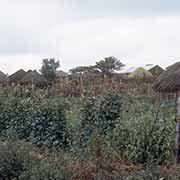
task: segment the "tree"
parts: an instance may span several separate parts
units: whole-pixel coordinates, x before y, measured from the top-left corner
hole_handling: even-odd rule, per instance
[[[122,67],[126,66],[122,63],[116,58],[112,56],[109,57],[103,59],[105,60],[101,60],[97,62],[95,63],[97,64],[90,66],[79,66],[70,70],[70,73],[78,75],[79,80],[80,90],[82,93],[83,89],[83,82],[82,78],[85,73],[89,72],[99,74],[103,75],[102,76],[102,85],[104,90],[106,88],[104,87],[105,81],[105,77],[108,77],[109,83],[107,84],[111,85],[111,77],[112,73],[116,71],[120,71]],[[93,85],[94,87],[94,83],[93,81]]]
[[[87,71],[88,70],[88,66],[79,66],[77,67],[76,67],[72,69],[69,70],[71,74],[81,74]]]
[[[42,75],[48,80],[51,82],[54,82],[56,77],[56,71],[57,69],[60,65],[59,61],[54,60],[56,59],[50,58],[52,59],[43,59],[41,70]]]
[[[112,81],[111,75],[116,71],[120,71],[125,65],[122,63],[116,58],[112,56],[104,58],[104,60],[101,60],[95,63],[97,64],[93,67],[96,69],[102,74],[102,81],[103,81],[102,83],[103,89],[106,87],[104,87],[106,80],[105,82],[105,77],[109,78],[108,79],[108,87],[111,87],[112,83],[111,81]]]
[[[120,71],[125,65],[122,63],[116,58],[112,56],[104,58],[104,60],[100,60],[100,61],[95,63],[97,64],[93,67],[100,71],[103,75],[107,75],[108,76],[114,72],[116,71]]]

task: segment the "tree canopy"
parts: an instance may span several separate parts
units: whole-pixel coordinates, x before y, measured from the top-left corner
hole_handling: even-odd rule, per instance
[[[41,70],[41,72],[44,77],[51,82],[54,82],[56,77],[56,71],[57,69],[60,65],[59,61],[57,61],[53,58],[49,59],[43,59]]]
[[[91,67],[89,66],[79,66],[77,67],[76,67],[72,69],[68,70],[71,72],[69,73],[76,74],[78,73],[78,74],[90,71]]]
[[[97,61],[95,65],[87,66],[79,66],[74,68],[70,70],[70,73],[75,74],[81,74],[87,72],[91,72],[100,73],[108,75],[116,71],[120,71],[125,65],[122,63],[116,58],[112,56],[104,58],[104,60]]]
[[[104,58],[104,60],[101,60],[95,63],[97,64],[93,67],[96,68],[98,70],[102,73],[106,75],[108,75],[116,71],[120,71],[125,65],[122,63],[116,58],[112,56]]]

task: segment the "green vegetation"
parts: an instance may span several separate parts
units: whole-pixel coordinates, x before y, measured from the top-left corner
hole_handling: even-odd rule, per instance
[[[101,60],[95,63],[97,64],[93,67],[102,73],[103,75],[107,75],[108,76],[114,72],[116,71],[120,71],[125,65],[118,60],[118,59],[112,56],[111,57],[107,57],[103,59],[105,60]]]
[[[21,140],[27,140],[38,146],[46,146],[50,148],[57,148],[61,147],[65,144],[65,140],[66,120],[65,113],[62,107],[62,103],[56,104],[53,100],[51,101],[45,100],[41,102],[37,102],[30,99],[12,98],[5,98],[7,99],[2,98],[0,101],[0,119],[1,125],[0,127],[1,131],[1,135],[8,137],[16,137]]]
[[[91,132],[95,129],[97,129],[98,133],[101,135],[106,135],[113,132],[114,129],[118,123],[118,117],[119,119],[122,113],[123,99],[121,95],[110,93],[103,96],[100,96],[95,98],[91,98],[87,100],[85,100],[83,107],[82,106],[80,114],[81,120],[81,127],[83,131],[86,131]]]
[[[70,70],[70,73],[74,74],[77,73],[92,72],[101,73],[102,75],[106,75],[108,76],[115,72],[115,71],[119,71],[125,66],[121,61],[116,58],[112,56],[104,58],[104,60],[97,61],[95,65],[87,66],[79,66]]]
[[[43,59],[42,67],[41,68],[41,72],[44,77],[45,78],[51,82],[51,83],[55,81],[56,75],[56,71],[57,69],[60,65],[59,61],[55,61],[55,59]]]
[[[10,180],[15,179],[25,180],[26,179],[34,180],[59,179],[85,180],[94,179],[111,179],[144,180],[165,178],[169,180],[178,179],[180,175],[178,172],[178,166],[172,168],[173,158],[173,146],[175,134],[175,103],[170,101],[157,104],[149,97],[134,97],[124,94],[119,94],[111,92],[94,98],[64,98],[60,97],[40,98],[33,96],[28,97],[24,96],[18,97],[6,95],[0,98],[0,179]]]

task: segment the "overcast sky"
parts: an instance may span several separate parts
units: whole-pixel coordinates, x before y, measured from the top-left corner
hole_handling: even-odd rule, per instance
[[[180,0],[0,0],[0,70],[10,74],[20,68],[26,69],[40,69],[42,58],[53,57],[61,61],[61,69],[67,70],[78,65],[87,65],[94,64],[96,61],[108,56],[115,56],[128,66],[142,65],[151,63],[166,66],[180,60]]]

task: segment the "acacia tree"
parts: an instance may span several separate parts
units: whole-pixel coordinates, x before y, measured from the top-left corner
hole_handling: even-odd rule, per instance
[[[95,63],[97,64],[93,67],[96,68],[98,69],[96,70],[99,70],[102,74],[107,75],[107,76],[112,74],[112,73],[116,71],[120,71],[125,65],[116,58],[112,56],[104,58],[104,60],[101,60]]]
[[[60,65],[59,61],[57,61],[53,58],[49,59],[43,59],[41,70],[40,70],[43,76],[52,83],[55,81],[56,75],[56,71],[57,69]]]
[[[85,72],[89,72],[91,68],[92,69],[94,68],[91,66],[79,66],[74,68],[69,70],[71,74],[83,74]]]
[[[101,60],[95,63],[97,64],[93,67],[96,69],[102,74],[103,80],[103,85],[104,87],[104,83],[105,77],[108,77],[109,78],[109,82],[111,82],[111,77],[112,73],[114,73],[116,71],[120,71],[122,68],[123,67],[125,66],[121,61],[116,58],[112,56],[104,58],[104,60]]]
[[[102,83],[104,89],[105,76],[109,78],[109,85],[111,85],[111,75],[116,71],[120,71],[125,65],[122,63],[116,58],[112,56],[111,56],[109,57],[104,58],[104,60],[99,60],[101,61],[96,62],[96,64],[92,66],[79,66],[70,70],[70,73],[78,75],[80,88],[81,94],[83,90],[83,83],[82,78],[84,73],[89,72],[97,73],[102,75],[103,82]]]

